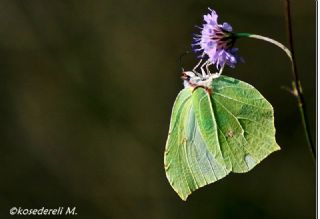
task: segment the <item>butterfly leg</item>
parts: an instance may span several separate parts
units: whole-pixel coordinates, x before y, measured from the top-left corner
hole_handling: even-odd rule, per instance
[[[219,76],[221,75],[223,71],[225,66],[225,61],[217,74],[217,77],[221,77]]]
[[[203,60],[204,59],[200,59],[200,60],[192,70],[192,72],[194,72],[197,76],[201,76],[201,73],[197,72],[196,70],[199,66]]]
[[[212,75],[212,79],[219,78],[221,75],[224,69],[225,63],[224,63],[219,70],[220,71],[213,74]]]
[[[202,76],[205,77],[208,75],[208,72],[205,72],[204,67],[211,61],[208,60],[206,61],[202,64],[200,68],[201,70]]]
[[[201,73],[197,72],[196,70],[201,64],[203,60],[202,57],[200,60],[192,70],[197,76],[201,76]],[[204,57],[204,53],[200,56],[203,57]]]
[[[213,74],[210,72],[209,65],[210,67],[213,63],[209,61],[206,65],[206,67],[205,65],[208,75],[209,75]]]

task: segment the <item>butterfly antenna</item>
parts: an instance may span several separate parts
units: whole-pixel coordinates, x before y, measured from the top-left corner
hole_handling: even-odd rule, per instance
[[[184,71],[184,69],[182,63],[182,59],[184,56],[189,54],[191,52],[187,51],[183,53],[179,56],[179,64],[182,70],[183,73]]]

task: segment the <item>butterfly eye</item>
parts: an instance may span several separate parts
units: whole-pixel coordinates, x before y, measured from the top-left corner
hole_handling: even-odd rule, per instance
[[[183,71],[181,78],[183,80],[189,80],[190,78],[190,76],[189,76],[184,72]]]

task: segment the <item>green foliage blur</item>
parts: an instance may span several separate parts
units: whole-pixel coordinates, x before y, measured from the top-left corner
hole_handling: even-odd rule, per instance
[[[173,1],[139,0],[84,0],[80,1],[70,0],[2,0],[0,6],[0,55],[1,135],[0,169],[1,173],[0,190],[0,218],[16,218],[9,215],[9,209],[14,206],[25,208],[52,208],[77,206],[77,218],[156,218],[184,218],[255,219],[259,218],[306,219],[315,217],[315,167],[307,147],[295,99],[280,87],[290,86],[292,77],[289,60],[281,50],[264,42],[251,39],[243,39],[236,43],[246,62],[235,69],[226,68],[224,74],[247,82],[256,87],[269,101],[275,109],[275,124],[277,131],[277,141],[283,150],[274,153],[247,174],[231,174],[224,179],[197,191],[184,203],[174,192],[166,179],[163,164],[163,155],[172,105],[177,94],[183,88],[180,78],[181,68],[177,58],[190,48],[192,33],[199,31],[193,26],[201,24],[203,15],[209,6],[218,12],[220,22],[230,22],[235,31],[255,33],[268,36],[287,44],[284,14],[284,2],[277,0],[261,1],[245,0],[241,1],[221,0],[210,1],[182,0]],[[316,39],[315,1],[292,1],[294,33],[297,62],[306,99],[311,127],[315,139]],[[183,58],[184,69],[191,69],[196,62],[194,55]]]

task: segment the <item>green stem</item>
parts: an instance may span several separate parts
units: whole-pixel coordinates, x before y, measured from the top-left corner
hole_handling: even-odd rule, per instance
[[[292,53],[292,67],[293,83],[293,87],[296,92],[297,95],[295,95],[297,99],[298,103],[299,110],[301,117],[304,129],[310,152],[311,152],[314,162],[316,158],[316,152],[315,148],[311,139],[311,133],[306,112],[306,107],[301,83],[299,79],[299,76],[296,63],[293,39],[293,34],[291,16],[290,2],[289,0],[285,0],[285,4],[286,8],[285,12],[287,23],[287,29],[289,41],[289,47]]]
[[[265,41],[275,45],[280,48],[286,53],[289,58],[292,64],[293,61],[292,56],[292,55],[289,49],[285,46],[279,42],[275,40],[268,37],[263,36],[255,34],[245,33],[235,33],[236,38],[241,38],[245,37],[249,38],[253,38]]]
[[[289,58],[291,62],[292,71],[293,79],[292,83],[293,85],[293,90],[292,92],[296,98],[298,103],[299,111],[301,118],[307,142],[313,158],[314,161],[316,157],[316,152],[311,139],[311,132],[309,126],[306,110],[304,98],[301,84],[297,70],[296,64],[293,47],[292,33],[291,22],[291,17],[289,12],[288,27],[290,46],[291,50],[290,50],[285,46],[279,42],[273,39],[263,36],[255,34],[245,33],[236,33],[233,35],[237,38],[242,38],[244,37],[249,38],[253,38],[265,41],[275,45],[280,48],[286,53]]]

